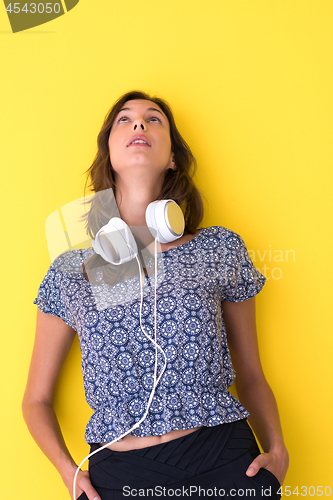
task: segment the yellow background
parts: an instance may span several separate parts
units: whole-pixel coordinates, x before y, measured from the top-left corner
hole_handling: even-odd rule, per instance
[[[106,112],[119,95],[133,88],[159,94],[171,103],[179,129],[198,159],[197,183],[207,200],[204,225],[223,225],[239,233],[254,256],[256,266],[270,278],[257,299],[258,333],[264,369],[278,402],[286,442],[290,455],[290,468],[284,484],[292,486],[331,486],[333,492],[331,453],[332,437],[332,255],[332,201],[333,33],[333,4],[331,0],[215,0],[211,1],[185,0],[95,0],[82,0],[71,12],[47,24],[13,35],[2,3],[0,9],[1,208],[2,231],[1,288],[2,322],[1,359],[1,497],[7,499],[57,500],[69,497],[56,471],[32,440],[23,421],[20,408],[34,339],[36,306],[32,303],[50,262],[44,228],[46,217],[59,207],[82,196],[86,169],[90,166],[96,150],[96,138]],[[56,406],[65,438],[75,459],[79,461],[90,451],[82,436],[91,411],[84,401],[78,345],[75,341],[59,385]],[[279,254],[282,262],[273,259]]]

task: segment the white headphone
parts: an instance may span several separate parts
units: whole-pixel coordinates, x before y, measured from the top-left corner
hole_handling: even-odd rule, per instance
[[[136,242],[128,225],[121,219],[117,217],[113,217],[107,224],[100,228],[92,242],[93,249],[107,261],[115,265],[119,265],[129,261],[137,255],[138,251]],[[155,201],[149,204],[146,210],[145,216],[147,225],[154,238],[161,243],[167,243],[175,240],[179,238],[183,235],[185,224],[183,214],[178,204],[171,199]]]
[[[138,256],[138,251],[136,243],[132,233],[127,224],[121,218],[115,217],[99,230],[92,242],[93,249],[107,261],[118,266],[134,258],[137,260],[139,269],[141,272],[141,265]],[[155,240],[155,256],[157,252],[156,242],[167,243],[175,240],[181,237],[184,231],[185,223],[183,214],[178,204],[172,200],[159,200],[149,204],[146,210],[145,216],[147,225]],[[157,316],[156,291],[157,287],[155,282],[154,331],[155,329],[154,339],[149,336],[145,331],[142,324],[143,286],[140,279],[141,300],[140,305],[140,326],[143,333],[155,345],[155,357],[154,380],[153,388],[150,394],[146,410],[142,418],[133,426],[124,433],[113,440],[99,448],[85,457],[79,465],[74,476],[73,485],[73,499],[76,498],[76,479],[81,467],[85,461],[95,454],[101,451],[111,444],[127,435],[141,424],[147,416],[156,388],[167,366],[167,360],[164,350],[157,344]],[[160,351],[164,359],[164,365],[158,377],[157,376],[157,350]],[[157,259],[155,259],[155,281],[157,274]]]

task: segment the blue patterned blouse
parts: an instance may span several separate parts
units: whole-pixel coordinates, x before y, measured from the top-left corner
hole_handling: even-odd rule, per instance
[[[250,414],[228,390],[235,377],[227,342],[220,301],[239,302],[255,296],[262,288],[266,279],[253,265],[243,241],[237,233],[223,227],[202,228],[198,235],[187,243],[158,254],[159,271],[157,277],[157,341],[166,354],[167,366],[157,387],[147,417],[131,434],[138,436],[161,435],[173,430],[216,425],[245,418]],[[155,359],[155,346],[143,333],[140,326],[140,288],[138,275],[110,287],[104,283],[94,285],[88,282],[79,270],[83,262],[95,253],[93,248],[82,250],[71,250],[57,257],[49,268],[39,288],[38,295],[34,301],[42,312],[60,317],[78,333],[81,351],[83,376],[86,400],[94,412],[86,427],[85,438],[87,443],[111,441],[127,431],[144,415],[153,386]],[[155,277],[145,275],[142,321],[146,334],[154,338]],[[164,363],[162,355],[158,353],[158,375],[161,371]]]

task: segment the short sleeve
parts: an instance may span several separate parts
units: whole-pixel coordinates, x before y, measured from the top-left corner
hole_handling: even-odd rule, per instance
[[[220,257],[221,261],[219,267],[221,271],[222,300],[233,302],[238,302],[246,300],[258,294],[262,289],[266,281],[266,277],[261,274],[259,270],[255,268],[248,253],[247,249],[243,240],[238,234],[230,231],[226,236],[220,252]]]
[[[53,262],[52,263],[39,287],[37,296],[34,300],[33,303],[37,305],[40,310],[45,313],[60,317],[67,324],[77,331],[76,323],[70,312],[63,297],[62,289],[61,285],[62,273],[56,270]]]

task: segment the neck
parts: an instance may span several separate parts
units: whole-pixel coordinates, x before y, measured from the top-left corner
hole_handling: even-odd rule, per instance
[[[127,178],[126,183],[122,183],[121,178],[116,179],[116,200],[120,215],[121,218],[130,226],[146,226],[145,215],[146,209],[149,204],[157,199],[161,191],[163,182],[163,178],[158,179],[154,178],[147,181],[147,179],[143,180],[141,175],[140,179],[131,178],[130,182]]]
[[[116,200],[121,219],[125,221],[130,228],[139,246],[150,248],[153,253],[153,238],[147,226],[145,216],[146,209],[149,204],[157,199],[161,191],[163,183],[164,176],[158,178],[150,176],[143,180],[141,175],[139,179],[133,176],[130,180],[126,177],[126,182],[122,182],[121,177],[116,178]]]

